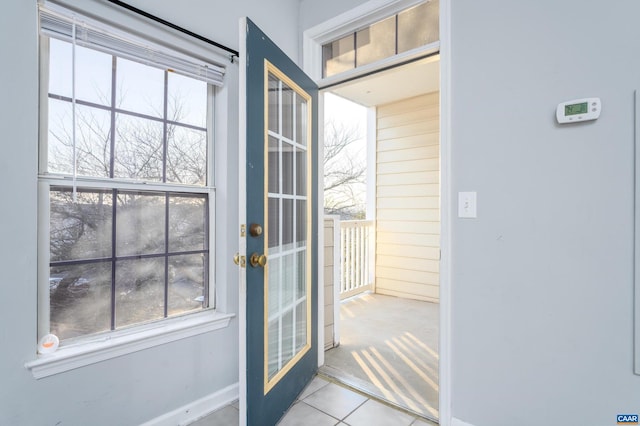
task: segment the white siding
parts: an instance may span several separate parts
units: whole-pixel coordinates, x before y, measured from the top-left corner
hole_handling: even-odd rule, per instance
[[[376,257],[376,293],[385,294],[435,302],[439,302],[439,248],[440,244],[439,171],[440,154],[439,147],[439,93],[436,92],[381,106],[377,109],[377,138]]]

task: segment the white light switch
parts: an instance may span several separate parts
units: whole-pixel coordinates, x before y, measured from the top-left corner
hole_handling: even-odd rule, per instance
[[[459,192],[458,201],[458,218],[477,218],[477,192]]]

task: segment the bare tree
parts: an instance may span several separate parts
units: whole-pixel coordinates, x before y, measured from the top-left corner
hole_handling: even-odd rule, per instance
[[[362,219],[365,215],[365,206],[359,195],[365,183],[366,167],[366,154],[361,150],[355,149],[354,144],[361,139],[359,129],[355,126],[330,120],[325,124],[324,159],[324,204],[325,212],[329,214],[338,214],[344,219]]]
[[[111,154],[114,158],[114,175],[119,178],[144,179],[155,181],[163,181],[163,165],[164,131],[162,122],[153,120],[143,119],[130,115],[118,113],[116,127],[112,130],[110,112],[98,109],[78,105],[76,113],[76,128],[75,149],[78,175],[109,177],[111,164]],[[187,126],[180,126],[173,123],[182,121],[185,108],[184,101],[178,95],[168,99],[173,105],[166,129],[166,178],[168,182],[191,184],[204,184],[206,180],[206,131],[196,130]],[[73,136],[69,109],[64,109],[55,114],[49,133],[49,169],[54,172],[73,173]],[[115,151],[111,153],[111,131],[115,131]]]
[[[111,326],[111,299],[115,299],[117,326],[145,321],[164,316],[166,277],[168,314],[184,312],[202,307],[205,269],[205,255],[199,253],[163,258],[111,260],[113,252],[122,257],[146,254],[161,254],[170,248],[172,252],[202,251],[206,245],[205,222],[206,197],[199,194],[160,193],[156,194],[124,190],[113,191],[81,187],[74,198],[70,188],[52,187],[50,195],[50,244],[51,262],[49,283],[51,330],[63,338],[106,330]],[[114,178],[162,182],[165,174],[167,183],[204,184],[206,180],[206,130],[182,122],[189,112],[180,94],[171,99],[170,115],[165,121],[142,118],[138,114],[117,112],[112,118],[113,111],[80,104],[76,106],[74,135],[70,104],[54,104],[50,116],[48,166],[53,173],[73,173],[74,155],[78,176],[110,177],[112,166]],[[115,286],[111,288],[115,270]]]

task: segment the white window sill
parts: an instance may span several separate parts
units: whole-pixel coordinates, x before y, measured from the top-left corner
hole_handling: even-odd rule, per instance
[[[205,312],[169,319],[135,328],[135,330],[125,330],[117,332],[91,340],[59,348],[55,353],[44,355],[39,355],[37,359],[26,363],[25,367],[30,370],[35,378],[39,379],[142,350],[227,327],[235,314],[222,314],[212,310]]]

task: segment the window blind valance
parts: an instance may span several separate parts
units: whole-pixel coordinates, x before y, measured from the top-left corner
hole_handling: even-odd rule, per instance
[[[141,40],[134,36],[121,36],[112,31],[106,29],[84,17],[69,11],[65,13],[51,10],[45,7],[40,7],[40,29],[41,33],[50,37],[73,42],[75,34],[75,44],[163,69],[171,71],[218,86],[222,86],[225,71],[224,67],[198,60],[149,42]]]

